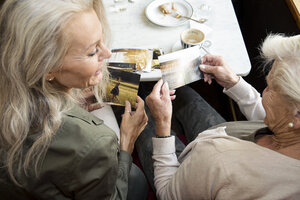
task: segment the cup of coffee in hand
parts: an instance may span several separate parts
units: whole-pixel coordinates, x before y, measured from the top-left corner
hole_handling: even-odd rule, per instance
[[[205,34],[201,31],[197,29],[192,28],[183,31],[180,36],[181,42],[181,44],[184,49],[187,48],[192,47],[198,45],[200,45],[205,39]]]

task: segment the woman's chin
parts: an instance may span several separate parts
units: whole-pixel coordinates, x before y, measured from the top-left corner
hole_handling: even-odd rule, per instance
[[[97,78],[96,78],[92,80],[89,82],[89,86],[93,86],[97,85],[101,82],[102,78],[102,76]]]

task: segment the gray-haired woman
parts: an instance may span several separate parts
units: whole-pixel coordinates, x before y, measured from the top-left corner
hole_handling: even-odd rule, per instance
[[[1,199],[24,199],[26,196],[31,199],[126,199],[132,161],[131,156],[136,139],[147,124],[147,117],[144,110],[144,101],[138,97],[136,111],[132,114],[130,103],[126,102],[125,110],[120,129],[120,146],[114,131],[101,120],[78,106],[79,102],[79,94],[77,90],[92,87],[97,99],[100,101],[104,94],[108,73],[104,61],[112,55],[105,45],[108,35],[105,14],[101,0],[6,0],[0,11],[0,118],[0,149],[1,161],[0,177]],[[141,173],[130,183],[137,198],[144,198],[147,193],[142,186],[147,182],[135,182],[144,178],[138,178]]]
[[[153,139],[154,183],[159,199],[277,199],[300,199],[300,78],[300,36],[286,37],[279,35],[270,35],[262,45],[262,54],[272,66],[267,78],[267,86],[261,97],[258,92],[230,69],[220,56],[207,55],[201,59],[203,64],[200,68],[205,74],[205,81],[211,83],[213,77],[224,88],[224,92],[236,101],[248,120],[262,120],[257,122],[251,121],[240,123],[236,122],[220,124],[218,128],[212,126],[209,130],[201,129],[212,115],[219,116],[215,113],[209,112],[207,103],[188,88],[177,90],[174,104],[176,108],[176,101],[186,102],[183,106],[173,114],[180,123],[185,134],[194,134],[195,138],[183,151],[177,160],[174,136],[170,136],[170,130],[172,107],[168,86],[160,81],[156,84],[151,94],[147,97],[146,101],[152,113],[156,123],[156,135]],[[248,133],[254,123],[258,127],[266,127],[259,130],[245,141],[228,135],[234,132],[237,137]]]

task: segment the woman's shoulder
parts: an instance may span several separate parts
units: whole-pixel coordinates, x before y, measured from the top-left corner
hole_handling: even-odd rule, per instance
[[[59,128],[57,132],[57,134],[71,134],[72,137],[76,134],[82,135],[86,137],[112,137],[116,139],[114,131],[104,124],[103,120],[100,119],[95,116],[87,111],[83,109],[78,106],[75,106],[75,107],[68,111],[64,113],[62,120],[61,126]]]
[[[54,150],[54,152],[61,151],[65,151],[70,152],[71,156],[77,155],[75,156],[83,157],[93,151],[98,151],[102,154],[116,154],[119,150],[118,140],[116,135],[114,131],[104,124],[102,120],[96,117],[83,109],[77,107],[65,113],[63,118],[62,123],[58,130],[55,134],[49,148],[49,151]],[[107,147],[108,148],[112,149],[111,153],[106,151]]]

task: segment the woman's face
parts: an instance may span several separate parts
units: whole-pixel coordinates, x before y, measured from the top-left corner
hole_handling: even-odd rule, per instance
[[[273,74],[273,68],[272,68],[267,77],[267,83],[268,85],[263,92],[262,97],[262,103],[264,108],[266,112],[266,116],[264,120],[265,124],[275,133],[279,133],[283,131],[288,128],[288,123],[292,121],[292,114],[287,103],[284,101],[280,94],[274,90],[273,86],[270,80],[272,78]]]
[[[70,22],[67,26],[65,30],[65,34],[69,38],[71,43],[70,48],[67,53],[64,59],[62,67],[56,72],[51,72],[57,82],[64,87],[68,89],[75,88],[86,88],[90,86],[94,86],[100,82],[102,78],[102,68],[104,64],[104,60],[111,56],[110,50],[106,48],[102,42],[102,27],[100,22],[95,12],[93,11],[76,14],[74,18]]]

